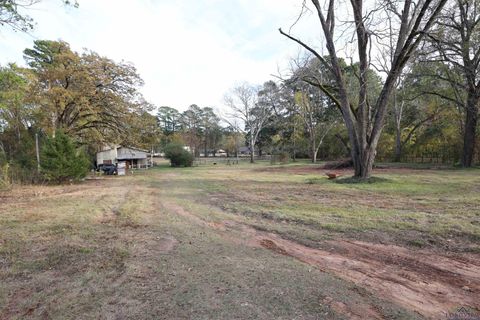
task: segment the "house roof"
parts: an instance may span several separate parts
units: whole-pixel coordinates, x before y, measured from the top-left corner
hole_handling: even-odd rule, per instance
[[[149,151],[147,150],[142,149],[134,147],[124,146],[118,146],[116,147],[111,147],[107,149],[96,152],[98,153],[110,151],[116,149],[118,149],[117,150],[122,148],[134,150],[149,153]]]
[[[117,149],[121,149],[122,148],[134,150],[148,153],[149,151],[147,150],[134,147],[124,146],[120,146],[118,147],[117,148]]]
[[[99,153],[106,152],[110,151],[115,149],[116,148],[111,148],[109,149],[101,150],[96,153],[98,154]]]

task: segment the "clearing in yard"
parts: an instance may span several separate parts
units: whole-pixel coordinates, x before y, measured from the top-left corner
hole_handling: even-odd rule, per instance
[[[376,170],[376,183],[348,183],[344,180],[328,180],[320,166],[308,164],[273,166],[261,164],[229,166],[222,165],[179,169],[163,167],[123,177],[107,177],[75,185],[19,187],[0,193],[0,319],[399,319],[446,318],[461,307],[473,315],[480,315],[480,179],[477,170],[418,170],[394,168]],[[341,175],[350,176],[347,169]]]

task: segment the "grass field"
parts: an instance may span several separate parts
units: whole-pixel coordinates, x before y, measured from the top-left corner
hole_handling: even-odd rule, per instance
[[[125,177],[109,177],[86,181],[78,185],[18,187],[0,194],[0,319],[393,319],[440,318],[462,306],[476,314],[480,313],[480,170],[448,170],[408,169],[386,167],[375,172],[376,183],[348,183],[348,179],[328,180],[320,166],[305,163],[273,166],[266,163],[227,166],[223,164],[177,169],[164,166]],[[345,178],[352,174],[349,170],[340,172]]]

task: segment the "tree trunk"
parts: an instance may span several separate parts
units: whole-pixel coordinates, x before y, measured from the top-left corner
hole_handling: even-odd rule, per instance
[[[312,163],[316,163],[317,157],[317,152],[315,142],[313,142],[315,141],[311,142],[311,161]]]
[[[293,157],[293,162],[296,162],[296,137],[295,139],[296,133],[296,127],[294,123],[293,132],[293,155],[292,159]]]
[[[401,68],[396,72],[390,73],[386,80],[383,88],[377,100],[375,107],[377,111],[370,134],[368,134],[368,120],[365,116],[358,120],[354,119],[349,112],[350,117],[344,118],[349,136],[350,143],[352,146],[352,156],[355,172],[354,177],[363,180],[369,179],[371,175],[376,154],[376,149],[384,124],[387,102],[399,73],[402,69]],[[344,103],[343,110],[349,110],[349,105]],[[344,95],[343,100],[348,102],[348,98],[346,98],[346,92],[343,92]]]
[[[255,140],[252,134],[250,134],[250,153],[251,151],[250,158],[250,163],[254,163],[254,159],[255,145]]]
[[[395,151],[394,162],[399,162],[401,161],[402,149],[402,139],[401,135],[402,131],[401,129],[403,113],[404,104],[403,99],[401,103],[399,103],[397,99],[397,92],[396,89],[393,95],[394,107],[395,134]],[[399,85],[398,83],[397,86]]]
[[[466,118],[465,122],[464,141],[462,159],[461,163],[463,167],[471,167],[473,163],[473,159],[475,152],[476,135],[476,131],[478,116],[478,105],[479,99],[473,94],[469,94],[467,99]]]
[[[395,153],[394,162],[399,162],[401,161],[402,151],[401,131],[401,129],[397,124],[395,129],[396,131],[395,149]]]
[[[360,151],[358,144],[352,148],[352,159],[354,167],[355,172],[354,177],[361,179],[366,179],[370,178],[376,153],[374,148],[368,147]]]
[[[346,151],[345,156],[347,156],[348,157],[351,153],[351,149],[348,144],[348,141],[341,136],[341,135],[337,133],[336,135],[335,133],[335,137],[340,140],[340,141],[344,147]]]

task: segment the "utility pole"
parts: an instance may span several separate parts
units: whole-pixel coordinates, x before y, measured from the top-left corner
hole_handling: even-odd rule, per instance
[[[152,144],[151,151],[151,161],[150,166],[153,167],[153,158],[154,148]]]

